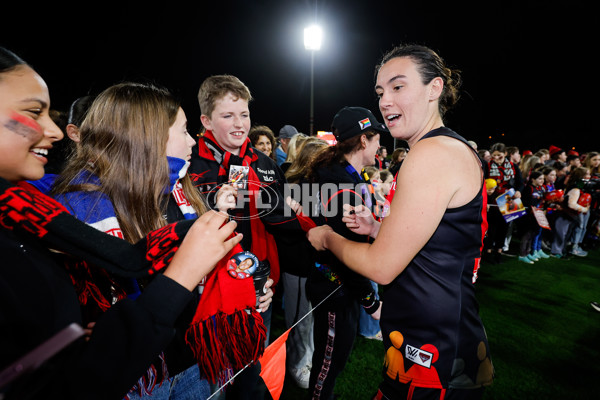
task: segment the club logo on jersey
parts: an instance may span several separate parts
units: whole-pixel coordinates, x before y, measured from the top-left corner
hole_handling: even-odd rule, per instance
[[[369,118],[366,118],[358,122],[361,129],[362,130],[363,130],[371,126],[371,122],[370,122]]]
[[[432,353],[425,351],[419,348],[414,347],[407,344],[405,350],[406,355],[406,359],[407,359],[417,364],[430,369],[432,363],[433,355]]]

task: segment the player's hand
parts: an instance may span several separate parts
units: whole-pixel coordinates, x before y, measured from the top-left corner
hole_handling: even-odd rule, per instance
[[[342,220],[351,231],[357,234],[363,235],[367,235],[372,237],[376,237],[379,227],[379,223],[374,218],[370,210],[363,205],[356,206],[352,206],[348,204],[344,204],[343,207],[344,211]]]
[[[307,233],[307,237],[312,246],[317,250],[320,251],[326,250],[326,237],[329,233],[333,233],[333,229],[327,225],[323,225],[310,229]]]

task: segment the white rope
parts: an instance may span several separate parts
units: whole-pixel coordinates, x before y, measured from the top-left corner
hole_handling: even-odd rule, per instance
[[[297,325],[303,320],[331,296],[343,286],[343,283],[340,285],[329,294],[320,302],[310,310],[301,318],[288,329],[289,330],[293,329]],[[249,363],[245,366],[220,387],[212,394],[206,399],[209,400],[218,393],[226,386],[231,382],[243,371],[253,363]]]

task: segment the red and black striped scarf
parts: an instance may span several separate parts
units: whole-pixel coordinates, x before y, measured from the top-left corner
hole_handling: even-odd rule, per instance
[[[248,191],[253,201],[249,201],[250,213],[251,217],[259,215],[257,204],[262,184],[252,167],[252,163],[258,160],[258,156],[255,152],[248,137],[240,149],[239,155],[235,155],[225,150],[219,145],[211,131],[207,131],[199,142],[199,150],[201,156],[210,160],[214,160],[219,163],[219,181],[227,180],[229,168],[232,165],[249,166],[248,183]],[[274,286],[278,282],[280,275],[279,261],[276,244],[274,238],[266,229],[260,218],[250,218],[252,237],[252,243],[250,251],[257,256],[260,261],[268,260],[271,268],[270,278],[274,280]]]
[[[500,165],[496,164],[493,160],[488,162],[488,174],[489,178],[496,180],[499,188],[502,193],[509,188],[510,182],[515,177],[515,173],[514,166],[509,160],[505,158],[504,162]]]
[[[0,226],[21,235],[39,240],[47,247],[76,257],[117,276],[139,278],[151,276],[160,271],[169,264],[185,235],[194,221],[186,220],[171,224],[152,232],[135,244],[131,244],[121,239],[104,233],[88,225],[71,215],[62,204],[41,192],[26,182],[20,182],[17,186],[0,178]]]

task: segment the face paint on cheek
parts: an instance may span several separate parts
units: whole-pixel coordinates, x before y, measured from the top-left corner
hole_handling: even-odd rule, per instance
[[[4,127],[9,130],[18,135],[35,142],[39,140],[43,135],[43,130],[41,126],[34,120],[28,117],[21,114],[15,112],[11,112],[10,120],[8,122],[4,123]]]

